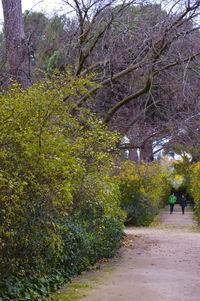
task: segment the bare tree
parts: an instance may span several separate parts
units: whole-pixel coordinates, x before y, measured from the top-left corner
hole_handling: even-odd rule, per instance
[[[130,142],[118,147],[129,149],[132,159],[137,157],[136,149],[140,149],[141,158],[148,161],[153,159],[153,146],[158,140],[168,139],[171,135],[176,136],[178,132],[177,125],[183,123],[183,111],[186,119],[194,115],[195,101],[200,94],[196,87],[200,84],[198,77],[194,78],[193,73],[198,73],[198,69],[195,65],[200,52],[200,40],[198,19],[199,13],[200,1],[185,1],[181,0],[173,1],[162,1],[162,5],[152,1],[120,0],[62,0],[73,14],[67,18],[62,19],[62,25],[56,33],[51,35],[52,24],[46,18],[44,24],[40,23],[43,38],[41,42],[38,25],[30,26],[30,39],[35,47],[42,50],[37,52],[36,66],[40,68],[46,60],[46,71],[48,63],[62,58],[64,53],[64,60],[58,65],[63,72],[66,64],[71,65],[75,76],[96,71],[95,81],[101,85],[90,90],[87,95],[77,100],[72,112],[77,112],[77,107],[86,106],[101,114],[103,120],[111,128],[116,128],[124,135],[128,136]],[[21,74],[18,61],[18,67],[11,72],[16,77]],[[20,1],[3,1],[8,4],[20,3]],[[25,57],[20,54],[18,57],[23,64]],[[49,27],[49,33],[46,29],[46,23]],[[25,43],[18,47],[23,49]],[[25,46],[23,54],[27,54]],[[17,52],[13,51],[13,59]],[[188,109],[190,105],[194,110]],[[11,42],[11,49],[14,49]],[[35,44],[33,39],[37,39]]]
[[[152,147],[155,140],[170,136],[170,125],[174,120],[172,110],[179,111],[189,105],[189,93],[186,98],[184,95],[191,83],[185,81],[188,68],[200,54],[199,33],[199,26],[196,21],[199,14],[200,1],[175,1],[167,11],[163,11],[160,5],[144,5],[139,13],[138,6],[125,6],[122,14],[115,15],[113,21],[95,44],[99,47],[91,49],[82,66],[82,70],[89,71],[94,67],[100,71],[99,82],[101,86],[93,89],[81,99],[77,101],[77,106],[84,106],[90,97],[95,95],[95,101],[92,105],[93,109],[103,113],[105,123],[109,123],[109,127],[114,125],[128,136],[132,142],[132,148],[141,148],[141,157],[148,161],[152,158]],[[80,1],[75,1],[81,11]],[[84,46],[85,40],[81,41]]]

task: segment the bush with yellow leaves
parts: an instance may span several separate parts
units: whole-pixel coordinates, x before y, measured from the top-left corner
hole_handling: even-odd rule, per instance
[[[122,212],[119,208],[119,189],[117,184],[113,182],[110,173],[114,163],[109,152],[114,148],[118,138],[118,134],[109,132],[99,119],[87,109],[77,110],[75,115],[71,114],[76,99],[87,93],[88,88],[95,85],[91,77],[73,77],[69,70],[64,74],[54,74],[51,78],[47,78],[23,90],[16,84],[0,97],[0,217],[0,300],[44,300],[50,290],[54,290],[76,274],[96,262],[99,258],[112,256],[115,248],[119,248],[123,234]]]
[[[138,164],[134,162],[130,161],[126,161],[122,164],[121,171],[121,175],[117,178],[120,184],[121,196],[121,205],[122,209],[126,211],[127,216],[125,224],[130,225],[142,225],[146,226],[150,224],[154,216],[158,211],[159,208],[163,206],[166,202],[171,189],[169,180],[170,176],[169,172],[160,165],[159,162],[146,163]]]
[[[195,207],[194,207],[197,218],[200,225],[200,162],[196,162],[198,163],[193,163],[189,170],[188,169],[188,174],[190,177],[189,186],[188,188],[194,199]]]

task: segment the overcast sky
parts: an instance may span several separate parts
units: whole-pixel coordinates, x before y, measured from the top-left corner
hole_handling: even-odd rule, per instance
[[[23,11],[28,10],[39,11],[43,11],[49,14],[50,14],[55,10],[60,11],[62,6],[61,4],[61,0],[41,0],[43,1],[37,0],[22,0],[22,9]],[[2,3],[0,0],[0,20],[2,23],[3,19],[3,14]]]

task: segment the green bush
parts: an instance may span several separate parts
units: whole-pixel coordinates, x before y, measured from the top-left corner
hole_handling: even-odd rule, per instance
[[[142,194],[139,198],[135,197],[134,199],[130,199],[130,202],[127,207],[124,208],[124,211],[125,209],[127,215],[125,223],[125,225],[147,226],[151,223],[154,217],[158,212],[158,208],[153,206],[151,203],[151,200],[141,198],[143,197]]]
[[[166,200],[170,191],[170,182],[168,181],[169,173],[161,167],[158,162],[138,164],[128,161],[123,163],[120,176],[118,178],[119,183],[120,187],[121,197],[121,208],[126,212],[126,216],[125,225],[148,226],[151,222],[158,211],[166,202]]]
[[[88,226],[86,221],[76,220],[71,217],[66,217],[66,218],[57,222],[57,226],[59,225],[59,231],[62,238],[63,247],[60,256],[58,257],[56,252],[52,253],[47,249],[44,252],[45,261],[42,266],[36,265],[33,267],[28,267],[15,274],[1,275],[0,282],[0,297],[3,300],[46,300],[46,297],[50,291],[54,291],[65,283],[74,276],[80,273],[89,266],[94,264],[99,259],[103,257],[109,257],[113,256],[115,250],[120,247],[123,236],[122,222],[121,222],[119,217],[100,219],[101,218],[93,220],[93,224],[99,226],[95,229]]]
[[[74,106],[74,98],[86,93],[88,88],[95,85],[89,77],[75,79],[68,70],[65,75],[56,74],[50,79],[45,79],[23,91],[16,84],[4,95],[0,99],[1,118],[0,123],[0,266],[0,297],[4,300],[43,300],[49,291],[56,288],[97,260],[101,257],[112,255],[114,250],[119,247],[123,235],[122,224],[123,215],[118,207],[120,194],[118,187],[111,179],[110,171],[115,164],[109,153],[118,138],[118,134],[109,132],[95,116],[88,109],[78,110],[75,116],[71,114],[71,110]]]
[[[198,222],[200,225],[200,187],[199,183],[200,175],[200,162],[196,162],[198,163],[194,163],[188,170],[188,175],[190,176],[190,180],[188,184],[188,189],[194,199],[194,211],[197,217]]]

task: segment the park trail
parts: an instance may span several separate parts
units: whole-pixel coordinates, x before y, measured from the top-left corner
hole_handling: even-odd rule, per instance
[[[149,227],[125,228],[127,236],[117,258],[112,259],[109,263],[103,264],[100,270],[87,272],[72,281],[72,286],[76,293],[67,297],[67,292],[69,288],[66,287],[58,293],[56,300],[65,301],[71,300],[96,301],[200,301],[200,234],[193,216],[191,209],[187,208],[183,216],[181,212],[180,207],[176,205],[173,214],[169,214],[169,208],[161,210],[159,215],[153,225]],[[108,274],[108,267],[110,270]]]

